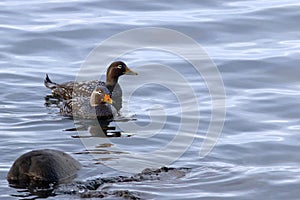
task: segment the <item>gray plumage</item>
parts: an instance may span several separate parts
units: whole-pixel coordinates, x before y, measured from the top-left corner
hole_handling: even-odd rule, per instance
[[[68,117],[84,119],[99,119],[104,120],[113,119],[113,110],[111,106],[112,101],[110,97],[110,93],[108,89],[104,86],[99,86],[95,88],[90,97],[76,97],[72,99],[67,100],[63,100],[59,106],[61,114]]]

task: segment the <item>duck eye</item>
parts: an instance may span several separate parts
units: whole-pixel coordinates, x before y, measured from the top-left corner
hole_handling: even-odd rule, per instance
[[[118,69],[122,69],[122,65],[118,65],[117,67]]]

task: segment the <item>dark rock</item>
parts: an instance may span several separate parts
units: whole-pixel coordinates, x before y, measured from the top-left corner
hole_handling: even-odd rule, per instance
[[[80,163],[69,155],[63,152],[57,150],[44,149],[40,150],[35,150],[24,154],[17,159],[14,163],[10,169],[8,173],[7,179],[13,186],[22,188],[31,186],[32,187],[47,187],[51,188],[55,184],[71,182],[76,176],[77,171],[80,169],[81,165]]]

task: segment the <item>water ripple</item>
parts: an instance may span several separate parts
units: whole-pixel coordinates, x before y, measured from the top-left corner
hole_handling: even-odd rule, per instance
[[[202,77],[196,76],[190,65],[173,55],[152,51],[136,51],[125,56],[126,62],[134,66],[158,63],[170,66],[184,75],[196,92],[200,107],[200,126],[193,143],[182,157],[174,163],[174,167],[191,166],[193,170],[185,176],[177,179],[138,183],[105,185],[114,189],[124,189],[141,193],[147,199],[254,199],[298,199],[299,175],[299,121],[300,69],[298,65],[300,52],[299,27],[299,2],[294,0],[255,1],[251,0],[212,1],[164,2],[158,0],[133,2],[128,0],[116,2],[105,0],[81,0],[11,1],[5,0],[0,2],[0,32],[4,37],[0,37],[0,137],[1,164],[0,169],[0,198],[9,198],[13,194],[21,194],[8,186],[5,177],[13,161],[21,154],[36,148],[56,148],[70,153],[86,151],[76,132],[63,131],[75,128],[72,120],[60,116],[55,108],[46,108],[44,97],[51,92],[43,86],[43,79],[47,72],[55,82],[62,82],[75,79],[76,75],[89,52],[100,43],[112,35],[128,29],[155,26],[170,28],[180,31],[191,37],[202,45],[217,65],[225,84],[227,116],[223,132],[218,143],[210,154],[204,159],[198,159],[198,153],[207,130],[211,115],[211,98]],[[124,151],[149,152],[160,148],[172,140],[180,125],[180,111],[178,101],[163,89],[152,84],[141,87],[130,101],[129,111],[124,111],[124,115],[136,116],[137,121],[124,123],[138,123],[142,129],[138,132],[121,133],[130,137],[111,138],[111,143],[98,144],[94,151],[104,153],[99,165],[84,153],[73,155],[86,165],[79,177],[83,179],[98,176],[100,171],[109,176],[116,176],[121,174],[105,167],[101,164],[109,163],[112,157],[116,160],[125,154],[116,154],[112,149],[113,144],[118,144]],[[143,128],[151,123],[150,112],[155,104],[160,104],[165,108],[168,120],[160,134],[154,134],[152,129],[147,132]],[[186,121],[192,121],[198,114],[188,99],[184,102],[188,105]],[[145,80],[152,71],[150,67],[138,73]],[[132,86],[122,78],[120,82],[124,90]],[[170,83],[183,94],[182,83]],[[185,128],[182,133],[186,137],[192,137],[190,128]],[[168,75],[155,72],[160,79]],[[153,135],[149,138],[143,137],[142,133]],[[155,126],[162,123],[158,120],[154,121]]]

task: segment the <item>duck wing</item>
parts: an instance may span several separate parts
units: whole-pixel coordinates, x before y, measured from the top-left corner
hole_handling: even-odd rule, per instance
[[[44,85],[48,88],[52,90],[52,93],[53,97],[57,98],[61,98],[66,100],[70,99],[74,96],[76,97],[81,96],[89,97],[97,85],[98,86],[105,86],[104,82],[98,80],[86,81],[79,82],[71,81],[59,84],[52,81],[51,80],[47,74],[44,80]],[[74,90],[74,94],[73,93]]]

